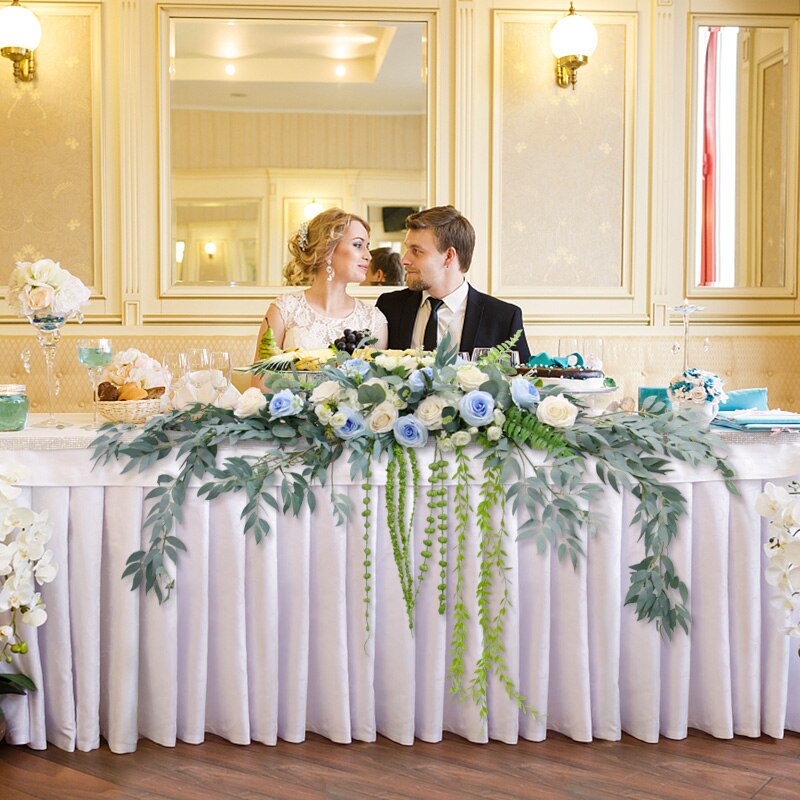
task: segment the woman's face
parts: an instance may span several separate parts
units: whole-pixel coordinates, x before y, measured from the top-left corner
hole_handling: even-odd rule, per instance
[[[361,283],[366,277],[371,256],[369,249],[369,235],[361,222],[353,220],[350,224],[342,239],[338,242],[331,257],[331,265],[335,273],[336,278],[348,282]]]

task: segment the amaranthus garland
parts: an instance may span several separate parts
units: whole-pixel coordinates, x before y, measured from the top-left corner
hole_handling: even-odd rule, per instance
[[[344,353],[323,369],[324,384],[306,387],[297,373],[267,377],[267,399],[245,393],[243,407],[231,410],[199,405],[151,419],[131,442],[132,425],[105,426],[94,442],[94,461],[125,460],[123,471],[144,470],[174,453],[179,463],[177,475],[162,474],[146,498],[154,501],[144,523],[152,531],[149,548],[131,554],[123,575],[165,601],[174,585],[175,565],[186,544],[172,532],[192,477],[202,481],[198,494],[210,500],[229,492],[244,491],[243,527],[259,541],[271,532],[265,509],[296,516],[305,504],[314,511],[313,483],[326,484],[333,464],[348,450],[352,478],[363,489],[365,628],[369,631],[374,559],[371,547],[373,470],[377,461],[386,461],[387,525],[410,629],[414,627],[415,602],[421,586],[436,558],[439,614],[445,613],[449,595],[453,602],[449,676],[451,693],[474,699],[485,719],[487,686],[492,673],[522,710],[533,712],[515,686],[504,656],[504,624],[510,603],[507,554],[511,542],[505,516],[524,509],[527,519],[518,529],[518,539],[534,537],[539,553],[551,548],[574,565],[585,555],[581,537],[595,533],[597,523],[588,510],[602,486],[586,479],[591,468],[599,481],[617,492],[626,489],[638,500],[631,522],[640,525],[646,558],[630,567],[631,580],[625,603],[635,605],[637,618],[653,621],[665,635],[689,626],[688,589],[676,572],[668,553],[687,503],[678,489],[661,481],[673,459],[714,468],[734,492],[733,473],[723,459],[720,439],[697,428],[692,418],[664,412],[655,400],[639,414],[612,413],[592,417],[557,390],[538,390],[501,363],[508,343],[494,350],[482,364],[459,365],[455,349],[445,340],[433,356],[375,356],[373,360],[351,359]],[[483,646],[474,666],[465,663],[469,611],[466,603],[464,575],[467,533],[474,518],[479,538],[479,572],[475,606]],[[414,573],[413,520],[420,497],[420,472],[415,450],[433,439],[433,460],[429,466],[425,521],[419,565]],[[218,447],[256,440],[270,446],[266,455],[236,455],[218,464]],[[352,515],[352,504],[346,494],[330,489],[337,525]],[[471,505],[472,464],[480,464],[480,501]],[[548,452],[548,462],[539,465],[530,458],[531,448]],[[452,468],[455,483],[452,507],[447,500]]]

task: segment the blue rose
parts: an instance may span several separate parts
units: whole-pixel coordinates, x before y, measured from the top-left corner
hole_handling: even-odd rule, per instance
[[[357,377],[365,378],[369,375],[371,369],[369,363],[360,358],[354,358],[346,361],[341,365],[342,372],[347,376],[352,378]]]
[[[459,402],[459,411],[462,418],[469,426],[480,426],[493,422],[493,413],[495,405],[494,399],[489,392],[478,390],[473,390],[464,395]]]
[[[397,419],[394,424],[393,429],[395,438],[398,443],[405,447],[412,447],[416,448],[424,446],[428,439],[428,430],[418,418],[412,415],[406,415]]]
[[[288,389],[283,389],[272,396],[269,405],[269,411],[272,419],[276,419],[296,415],[303,409],[303,399]]]
[[[333,416],[331,420],[331,424],[334,434],[343,440],[351,439],[365,433],[366,429],[366,423],[362,415],[358,412],[346,406],[340,406],[338,410]]]
[[[524,377],[519,376],[512,379],[510,383],[511,394],[513,402],[522,409],[531,409],[540,399],[540,394],[538,390],[531,381],[525,379]]]
[[[423,392],[426,388],[426,376],[429,384],[433,376],[433,371],[431,367],[423,367],[425,368],[415,370],[409,375],[408,384],[413,391],[418,392]]]

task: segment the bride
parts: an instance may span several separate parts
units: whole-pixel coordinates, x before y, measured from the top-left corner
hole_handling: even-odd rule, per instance
[[[347,329],[358,331],[369,330],[377,340],[376,348],[385,349],[388,337],[386,317],[377,308],[349,295],[346,290],[348,283],[361,283],[365,278],[371,258],[369,247],[369,226],[360,217],[332,207],[301,226],[288,242],[291,259],[283,271],[286,282],[291,285],[310,285],[305,291],[280,295],[269,307],[260,329],[258,339],[259,344],[268,326],[272,329],[277,346],[285,350],[294,348],[315,349],[327,347]]]

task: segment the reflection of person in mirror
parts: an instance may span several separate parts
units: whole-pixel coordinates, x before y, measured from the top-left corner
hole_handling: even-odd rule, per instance
[[[404,272],[400,256],[389,247],[381,247],[371,250],[372,259],[369,265],[367,276],[361,285],[371,286],[392,285],[404,285]]]
[[[433,350],[447,331],[460,351],[470,352],[477,347],[493,347],[511,338],[520,329],[522,333],[515,346],[519,353],[520,363],[524,364],[530,357],[520,308],[473,289],[466,280],[474,249],[475,233],[472,224],[452,206],[439,206],[411,214],[406,221],[405,254],[401,260],[406,272],[406,289],[382,294],[376,304],[386,316],[389,328],[388,345],[392,348],[422,347]]]
[[[277,347],[284,349],[319,349],[327,347],[347,329],[358,331],[369,330],[377,340],[377,347],[386,348],[387,324],[384,315],[374,306],[347,294],[347,283],[361,283],[366,276],[371,256],[369,250],[369,226],[363,219],[337,208],[330,208],[304,223],[288,242],[291,259],[284,269],[284,278],[289,285],[308,285],[304,291],[279,295],[269,307],[260,329],[258,339],[259,344],[268,327],[272,329]]]

